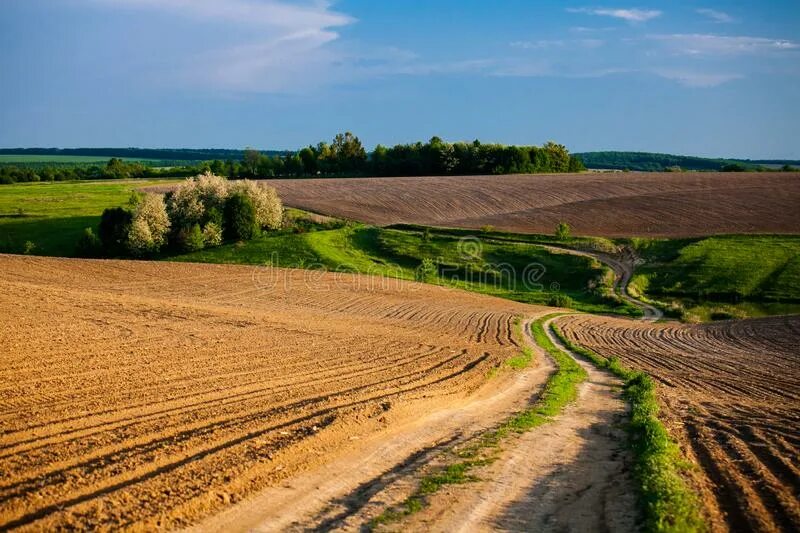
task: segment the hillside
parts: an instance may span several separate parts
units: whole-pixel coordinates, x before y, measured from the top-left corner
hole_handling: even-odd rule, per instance
[[[800,161],[794,160],[755,160],[741,159],[709,158],[668,154],[643,152],[609,151],[599,151],[595,152],[576,153],[575,156],[580,158],[588,169],[604,169],[661,172],[672,167],[679,167],[684,170],[707,171],[718,171],[729,165],[739,165],[744,170],[754,170],[783,167],[783,165],[800,166]]]

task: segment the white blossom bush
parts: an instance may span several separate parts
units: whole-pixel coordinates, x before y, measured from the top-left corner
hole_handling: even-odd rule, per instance
[[[225,201],[229,194],[229,182],[224,178],[207,172],[193,178],[189,178],[175,189],[170,198],[168,207],[169,215],[175,227],[186,227],[196,224],[202,224],[211,210],[222,211]]]
[[[163,196],[159,194],[146,194],[137,201],[127,239],[127,246],[133,255],[143,255],[158,252],[166,242],[171,224],[164,201]]]
[[[229,194],[238,193],[246,194],[252,201],[256,210],[256,221],[261,228],[272,229],[280,229],[283,218],[283,208],[282,203],[276,191],[273,187],[265,186],[249,180],[243,180],[232,183]]]
[[[223,214],[227,199],[234,194],[245,194],[253,203],[256,213],[256,222],[259,228],[273,230],[280,229],[283,221],[283,205],[274,188],[261,185],[254,181],[244,180],[231,182],[222,177],[208,172],[188,179],[176,187],[174,191],[169,195],[167,203],[167,212],[173,228],[172,243],[178,247],[182,245],[188,229],[197,224],[202,228],[203,238],[206,246],[217,246],[223,243]],[[142,240],[145,235],[138,235]]]
[[[218,246],[222,244],[223,240],[222,228],[217,224],[213,222],[208,222],[202,230],[203,238],[206,246],[209,247]]]

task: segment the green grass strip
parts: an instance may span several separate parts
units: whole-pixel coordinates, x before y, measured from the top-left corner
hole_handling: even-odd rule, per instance
[[[645,373],[632,370],[623,366],[617,358],[606,358],[567,339],[555,324],[551,324],[552,332],[574,353],[585,358],[598,367],[609,371],[624,381],[624,395],[631,406],[631,418],[628,428],[629,439],[634,455],[634,471],[639,487],[639,499],[644,514],[646,531],[661,532],[699,532],[707,529],[703,518],[699,498],[688,487],[681,473],[692,467],[683,457],[678,446],[672,439],[658,417],[659,407],[652,378]]]
[[[472,443],[457,450],[449,450],[456,461],[422,478],[416,491],[398,506],[390,508],[371,521],[370,528],[398,521],[422,509],[426,503],[426,497],[432,495],[445,485],[466,483],[479,480],[469,473],[473,468],[488,465],[499,456],[499,444],[511,433],[522,433],[551,421],[568,404],[577,398],[579,383],[586,379],[587,374],[581,366],[555,346],[545,334],[544,323],[560,314],[556,313],[542,317],[531,324],[531,331],[536,344],[545,349],[555,362],[556,370],[549,378],[542,393],[534,405],[505,420],[497,427],[481,434]],[[506,361],[506,365],[514,369],[520,369],[529,365],[533,358],[533,349],[527,346],[522,349],[522,354]],[[515,336],[524,342],[521,319],[515,322]]]

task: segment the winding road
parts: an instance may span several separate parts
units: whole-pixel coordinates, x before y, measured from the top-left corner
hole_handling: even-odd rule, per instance
[[[452,486],[430,497],[428,506],[403,520],[402,529],[439,531],[542,530],[602,530],[614,532],[636,530],[639,519],[623,425],[628,409],[620,394],[621,381],[572,354],[550,331],[550,318],[544,327],[552,343],[575,360],[586,370],[588,377],[579,387],[578,398],[552,421],[506,443],[498,459],[478,472],[479,482]],[[535,350],[537,364],[503,380],[503,386],[489,384],[476,395],[354,444],[332,461],[237,504],[195,526],[191,531],[360,531],[390,506],[398,505],[413,492],[426,465],[535,401],[556,364],[530,337],[530,318],[524,327],[527,343]],[[548,245],[537,245],[556,253],[566,253],[594,259],[608,266],[615,274],[614,290],[622,298],[643,310],[642,320],[653,321],[663,317],[658,309],[629,295],[626,289],[635,265],[633,256],[613,257],[608,254]]]

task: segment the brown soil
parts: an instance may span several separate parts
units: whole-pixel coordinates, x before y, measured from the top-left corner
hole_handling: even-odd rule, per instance
[[[605,356],[617,356],[624,364],[646,371],[656,380],[666,422],[688,456],[700,466],[696,477],[715,531],[796,531],[800,529],[800,346],[800,317],[780,317],[703,325],[647,324],[624,320],[583,315],[562,318],[557,321],[568,338]]]
[[[637,494],[630,470],[631,460],[626,444],[624,426],[627,407],[621,396],[619,380],[577,358],[589,377],[580,385],[578,399],[551,422],[522,435],[499,456],[499,460],[476,472],[479,483],[448,487],[432,498],[431,505],[402,526],[404,530],[448,532],[498,531],[592,531],[627,532],[638,530]],[[570,353],[545,327],[550,340],[566,352]],[[537,346],[537,357],[547,361],[547,354]]]
[[[551,233],[560,220],[568,222],[576,234],[614,236],[696,236],[725,233],[800,233],[800,218],[795,215],[800,201],[800,173],[688,173],[607,173],[482,176],[291,180],[270,180],[269,184],[276,187],[285,204],[321,213],[378,224],[411,223],[478,228],[488,225],[515,232]]]
[[[58,259],[0,255],[0,477],[0,529],[127,528],[148,530],[189,524],[257,491],[324,462],[357,440],[411,421],[420,414],[463,403],[484,383],[488,370],[519,351],[512,337],[513,316],[535,312],[536,308],[494,298],[427,285],[353,275],[234,266]]]
[[[202,532],[261,531],[359,530],[384,511],[388,505],[400,502],[414,490],[420,473],[443,455],[445,450],[464,442],[525,407],[532,397],[537,396],[554,366],[545,358],[538,364],[514,375],[512,379],[499,386],[494,383],[461,402],[451,402],[431,412],[419,413],[418,417],[354,442],[339,454],[332,454],[330,462],[296,476],[277,486],[271,487],[198,524],[192,531]]]

